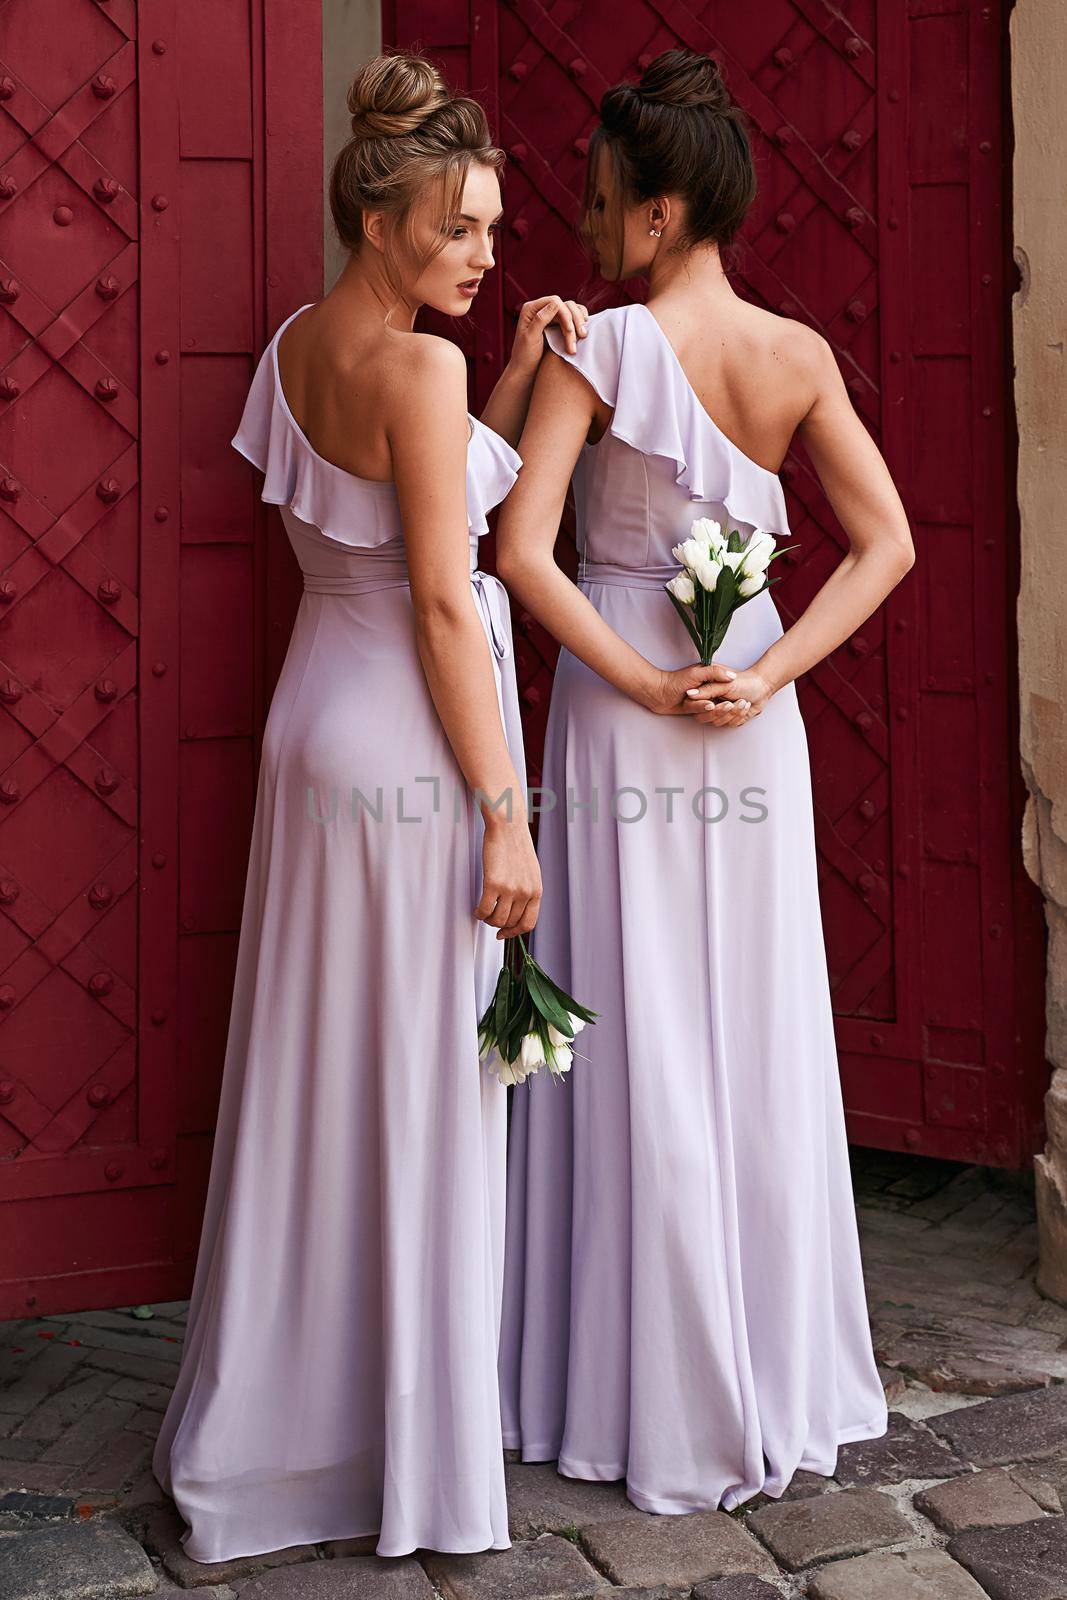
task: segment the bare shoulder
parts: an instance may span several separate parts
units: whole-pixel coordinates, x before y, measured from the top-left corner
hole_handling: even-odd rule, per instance
[[[459,388],[466,392],[467,374],[466,360],[461,350],[452,341],[433,334],[412,332],[393,336],[389,343],[387,364],[393,382],[406,387],[412,384],[429,387],[443,385],[449,397]]]
[[[832,350],[826,339],[809,325],[795,319],[752,307],[758,319],[758,330],[766,351],[786,374],[817,388],[831,369],[837,370]]]
[[[459,348],[448,339],[425,333],[390,334],[384,350],[382,368],[383,399],[387,433],[393,439],[396,430],[406,433],[413,422],[419,429],[445,426],[450,433],[453,426],[466,430],[468,407],[466,360]]]

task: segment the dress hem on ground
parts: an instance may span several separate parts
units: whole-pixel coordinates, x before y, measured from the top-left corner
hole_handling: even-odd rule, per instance
[[[579,1481],[620,1482],[626,1480],[626,1469],[615,1464],[608,1466],[558,1457],[558,1446],[522,1446],[513,1434],[504,1438],[504,1449],[522,1450],[522,1464],[555,1463],[559,1474]],[[686,1501],[647,1494],[626,1482],[626,1497],[640,1509],[653,1514],[677,1515],[706,1510],[732,1510],[745,1501],[733,1499],[728,1489],[715,1504],[709,1499]],[[885,1419],[880,1417],[838,1430],[836,1438],[837,1446],[861,1440],[883,1437],[886,1432]],[[812,1463],[812,1459],[802,1455],[794,1471],[809,1471],[821,1476],[832,1476],[837,1464]],[[781,1499],[790,1478],[776,1494],[763,1486],[746,1499],[761,1493]]]
[[[185,1541],[181,1541],[183,1553],[191,1560],[201,1565],[215,1565],[223,1562],[271,1554],[298,1546],[378,1536],[379,1528],[364,1529],[353,1531],[324,1531],[313,1534],[305,1534],[288,1541],[259,1548],[234,1550],[208,1556],[197,1556]],[[443,1554],[471,1554],[511,1548],[511,1541],[499,1544],[490,1538],[490,1542],[458,1545],[427,1543],[405,1543],[403,1549],[375,1550],[375,1555],[387,1559],[413,1555],[417,1550],[428,1550]]]

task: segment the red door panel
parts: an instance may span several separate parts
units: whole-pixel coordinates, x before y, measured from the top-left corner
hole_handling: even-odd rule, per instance
[[[321,11],[311,0],[263,0],[233,5],[171,0],[7,0],[0,16],[0,1191],[4,1206],[1,1317],[166,1298],[188,1292],[215,1114],[254,792],[256,746],[278,657],[270,633],[285,634],[295,594],[278,527],[262,513],[252,473],[229,447],[254,361],[269,330],[321,284]],[[282,575],[267,604],[268,558]]]

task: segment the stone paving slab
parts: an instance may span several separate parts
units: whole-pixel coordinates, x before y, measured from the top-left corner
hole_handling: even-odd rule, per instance
[[[68,1466],[56,1463],[43,1463],[36,1461],[12,1460],[4,1457],[0,1445],[0,1492],[25,1490],[48,1493],[62,1490],[66,1485],[72,1469]]]
[[[181,1341],[184,1335],[184,1324],[170,1319],[164,1315],[161,1306],[152,1306],[152,1316],[144,1318],[133,1317],[130,1312],[119,1309],[108,1309],[70,1314],[47,1314],[40,1320],[61,1330],[75,1325],[91,1327],[151,1338],[170,1337]]]
[[[182,1343],[179,1334],[163,1335],[157,1339],[145,1334],[134,1332],[126,1333],[98,1327],[72,1320],[63,1330],[66,1340],[78,1347],[125,1354],[136,1358],[147,1355],[160,1364],[173,1364],[175,1370],[180,1360]]]
[[[175,1368],[168,1360],[158,1359],[148,1352],[131,1354],[110,1349],[93,1349],[84,1354],[85,1367],[96,1367],[113,1373],[119,1376],[128,1376],[148,1382],[162,1383],[170,1390],[173,1386],[176,1376]]]
[[[960,1534],[949,1541],[947,1552],[971,1572],[991,1600],[1063,1600],[1067,1595],[1067,1522],[1062,1518],[1049,1517],[1037,1522],[1006,1528],[971,1530]]]
[[[1024,1463],[1007,1468],[1012,1479],[1046,1511],[1061,1516],[1067,1509],[1067,1481],[1063,1478],[1067,1469],[1067,1464],[1054,1457],[1045,1459],[1035,1464]]]
[[[140,1406],[162,1413],[168,1405],[172,1391],[169,1385],[161,1383],[154,1383],[135,1378],[117,1378],[111,1373],[107,1392],[115,1399],[136,1401]]]
[[[597,1592],[602,1600],[691,1600],[692,1590],[689,1584],[679,1586],[659,1584],[652,1587],[612,1586]],[[775,1593],[775,1600],[780,1600],[780,1596]]]
[[[580,1538],[583,1549],[614,1584],[640,1587],[659,1583],[678,1586],[691,1585],[710,1578],[772,1572],[773,1565],[762,1548],[737,1518],[722,1511],[700,1511],[679,1515],[636,1513],[629,1517],[583,1527]]]
[[[760,1579],[749,1575],[714,1580],[696,1585],[692,1591],[692,1600],[781,1600],[781,1591]],[[611,1597],[615,1600],[615,1591]]]
[[[30,1525],[37,1525],[46,1520],[69,1520],[73,1517],[76,1503],[72,1496],[37,1494],[19,1491],[8,1491],[0,1495],[0,1515],[13,1517]]]
[[[514,1544],[507,1550],[455,1555],[426,1551],[423,1557],[426,1570],[448,1600],[591,1600],[609,1588],[607,1580],[593,1568],[571,1541],[548,1533],[538,1538]]]
[[[24,1419],[19,1428],[19,1439],[33,1443],[36,1452],[57,1441],[99,1400],[103,1398],[114,1382],[113,1375],[99,1370],[81,1371],[75,1380],[51,1395]],[[9,1440],[7,1448],[14,1446],[18,1441]]]
[[[873,1489],[859,1486],[819,1497],[763,1507],[748,1517],[748,1524],[784,1567],[793,1572],[820,1561],[865,1553],[877,1547],[911,1538],[912,1529],[890,1498]]]
[[[241,1600],[434,1600],[435,1592],[429,1578],[417,1561],[407,1558],[354,1557],[314,1561],[300,1566],[274,1570],[236,1584],[232,1587]]]
[[[884,1552],[833,1563],[813,1574],[808,1591],[813,1600],[987,1600],[986,1594],[970,1574],[941,1550],[930,1548],[918,1548],[900,1553]]]
[[[998,1324],[975,1316],[950,1315],[917,1305],[904,1309],[880,1311],[873,1320],[872,1336],[879,1361],[937,1389],[979,1395],[994,1395],[1020,1391],[1067,1379],[1067,1353],[1059,1348],[1062,1335],[1031,1326]]]
[[[324,1541],[320,1547],[328,1557],[343,1557],[365,1555],[375,1555],[380,1534],[373,1533],[339,1540]]]
[[[1033,1521],[1047,1514],[1044,1507],[1007,1472],[998,1466],[971,1473],[920,1491],[913,1498],[913,1505],[945,1532],[955,1534],[970,1528],[1014,1525]]]
[[[636,1507],[628,1498],[623,1483],[593,1482],[571,1478],[558,1472],[554,1463],[524,1463],[504,1462],[511,1539],[579,1528],[585,1524],[634,1515]]]
[[[146,1553],[123,1529],[102,1519],[81,1524],[53,1526],[26,1532],[0,1542],[0,1594],[7,1600],[112,1600],[149,1594],[157,1589],[157,1575]]]
[[[988,1401],[927,1417],[927,1425],[953,1448],[959,1456],[976,1466],[987,1466],[1041,1459],[1067,1449],[1067,1388],[1057,1387]]]
[[[19,1368],[13,1379],[0,1390],[0,1414],[26,1417],[58,1388],[87,1357],[87,1351],[65,1344],[46,1341],[39,1342],[35,1354]],[[5,1371],[9,1365],[9,1357],[5,1355],[4,1363]]]
[[[184,1596],[188,1597],[192,1594],[195,1600],[237,1600],[235,1591],[227,1585],[200,1586],[193,1591],[165,1579],[152,1594],[151,1600],[158,1600],[164,1596],[171,1600],[176,1596]]]
[[[842,1485],[880,1484],[887,1485],[911,1479],[946,1478],[968,1470],[967,1465],[940,1438],[896,1411],[890,1411],[888,1432],[880,1438],[853,1442],[839,1448],[834,1478]]]

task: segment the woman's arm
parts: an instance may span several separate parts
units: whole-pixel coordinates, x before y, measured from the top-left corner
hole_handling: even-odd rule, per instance
[[[478,802],[486,825],[483,893],[475,914],[502,931],[500,937],[529,931],[536,922],[542,884],[529,831],[523,793],[503,732],[489,645],[471,592],[466,491],[468,427],[465,358],[455,345],[430,335],[413,335],[397,382],[387,430],[404,534],[419,656],[436,709],[466,781],[482,797]]]
[[[585,594],[567,576],[554,560],[554,549],[571,474],[602,403],[584,377],[554,352],[546,351],[535,381],[529,412],[519,445],[524,466],[498,517],[496,558],[498,573],[516,597],[568,650],[615,687],[646,708],[666,715],[689,708],[682,702],[686,688],[711,680],[721,683],[727,675],[723,668],[696,665],[672,673],[655,666],[611,628]]]
[[[562,330],[568,351],[574,354],[579,340],[585,337],[588,314],[583,305],[551,295],[524,303],[518,317],[511,355],[486,404],[481,420],[511,444],[517,445],[525,423],[533,386],[544,349],[543,331],[557,322]]]
[[[882,455],[852,405],[830,345],[812,330],[803,326],[801,356],[815,396],[797,428],[831,506],[848,537],[850,548],[797,620],[748,670],[740,672],[727,689],[699,690],[688,698],[696,720],[731,727],[759,713],[771,694],[815,665],[847,639],[878,607],[915,562],[915,552],[905,511]],[[722,704],[721,712],[706,706],[710,696]],[[729,702],[745,702],[741,713]]]

